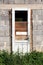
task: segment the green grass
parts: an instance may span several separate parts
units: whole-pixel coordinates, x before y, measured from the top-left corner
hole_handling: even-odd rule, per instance
[[[4,51],[2,53],[0,50],[0,65],[43,65],[43,52],[38,52],[34,51],[30,53],[25,53],[23,56],[22,54],[17,52],[18,53],[12,54],[14,53],[10,54],[9,53]]]

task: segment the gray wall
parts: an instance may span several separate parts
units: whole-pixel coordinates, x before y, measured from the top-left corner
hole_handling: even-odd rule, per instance
[[[36,3],[41,4],[43,3],[43,0],[0,0],[0,3],[9,4],[15,4],[13,3],[19,4],[17,3],[22,4],[24,3],[27,4],[29,3],[30,4],[38,4]]]
[[[37,9],[39,10],[36,9],[31,12],[33,13],[32,16],[33,28],[33,49],[39,51],[43,51],[43,10]]]
[[[33,9],[32,12],[32,16],[33,30],[33,50],[42,51],[43,51],[43,9]],[[9,19],[9,10],[6,10],[0,9],[0,50],[4,50],[2,49],[10,51],[11,49],[11,24],[10,26],[11,21]]]
[[[10,33],[10,26],[9,15],[9,11],[7,10],[2,10],[1,8],[0,13],[0,50],[6,50],[10,51],[11,47],[10,44],[11,46],[11,42]]]

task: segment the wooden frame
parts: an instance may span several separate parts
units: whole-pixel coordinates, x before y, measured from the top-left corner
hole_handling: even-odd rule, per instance
[[[31,23],[30,18],[30,12],[31,10],[27,8],[13,8],[12,11],[12,50],[14,53],[14,46],[15,42],[20,42],[21,40],[20,41],[16,40],[15,39],[15,32],[14,34],[15,30],[15,10],[20,11],[18,10],[24,11],[22,10],[27,11],[28,11],[28,36],[30,38],[29,36],[31,35],[30,32],[30,21]],[[29,53],[30,51],[31,47],[30,49],[31,45],[30,47],[30,42],[31,40],[29,38]],[[24,41],[23,39],[22,42],[27,42],[27,40]]]

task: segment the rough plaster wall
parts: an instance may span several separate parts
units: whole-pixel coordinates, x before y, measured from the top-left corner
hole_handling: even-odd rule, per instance
[[[35,9],[33,11],[32,9],[32,14],[33,12],[32,16],[33,28],[33,50],[42,51],[43,51],[43,10],[39,9],[40,10]]]
[[[39,3],[39,4],[43,3],[43,0],[0,0],[0,3],[9,4],[15,4],[13,3],[19,4],[17,3],[22,4],[24,3],[27,4],[30,3],[28,4],[33,4],[37,3],[35,4]]]
[[[3,2],[3,0],[0,0],[0,4],[4,3]]]
[[[20,3],[21,4],[25,3],[24,2],[24,0],[15,0],[15,3],[18,4]]]
[[[43,2],[40,0],[29,0],[28,3],[31,4],[41,4]]]
[[[11,48],[10,44],[11,46],[10,34],[10,23],[9,18],[9,14],[8,10],[1,10],[0,8],[0,50],[5,50],[10,51],[10,46]]]
[[[3,0],[3,3],[6,4],[14,4],[15,2],[15,0]]]

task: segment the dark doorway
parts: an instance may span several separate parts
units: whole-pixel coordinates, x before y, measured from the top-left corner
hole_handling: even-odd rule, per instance
[[[15,11],[15,21],[27,21],[27,17],[29,17],[27,15],[27,11]]]

